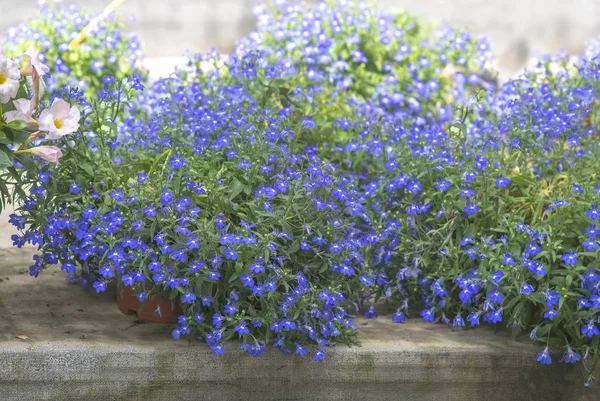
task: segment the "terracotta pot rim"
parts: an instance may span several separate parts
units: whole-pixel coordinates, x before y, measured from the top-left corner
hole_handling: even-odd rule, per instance
[[[171,301],[166,296],[159,294],[154,294],[152,298],[149,298],[142,303],[130,287],[122,285],[121,277],[117,276],[116,284],[117,290],[117,300],[119,309],[122,313],[127,314],[136,313],[139,320],[166,323],[176,323],[179,316],[183,313],[181,307],[179,297]]]

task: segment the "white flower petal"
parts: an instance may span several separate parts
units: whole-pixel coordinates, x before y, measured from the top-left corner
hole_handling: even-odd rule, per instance
[[[60,138],[57,131],[56,127],[54,124],[54,120],[55,118],[49,109],[46,109],[42,111],[38,120],[38,124],[40,131],[47,132],[46,138],[51,139],[56,139]]]
[[[0,103],[7,103],[10,99],[15,97],[18,91],[20,83],[20,75],[17,64],[11,59],[4,57],[0,55],[0,72],[4,77],[4,83],[0,84]]]
[[[57,98],[53,102],[50,108],[51,113],[53,114],[55,119],[63,120],[67,118],[69,116],[70,110],[70,105],[66,101]]]
[[[34,67],[39,75],[42,76],[50,71],[49,67],[42,63],[39,58],[39,53],[35,49],[33,45],[30,46],[24,55],[29,64]]]

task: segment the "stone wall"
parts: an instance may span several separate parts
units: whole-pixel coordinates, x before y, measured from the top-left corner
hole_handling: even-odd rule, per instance
[[[194,339],[175,341],[169,338],[173,325],[147,322],[141,324],[134,315],[124,315],[117,309],[115,286],[101,294],[65,283],[65,275],[56,267],[44,271],[37,279],[29,276],[27,268],[31,250],[4,249],[0,245],[0,401],[38,400],[43,401],[195,401],[298,400],[315,401],[383,400],[398,401],[598,401],[598,386],[584,387],[583,376],[577,366],[558,363],[562,355],[558,349],[552,365],[539,365],[534,356],[543,346],[513,341],[510,331],[488,327],[453,331],[441,324],[427,324],[416,318],[400,325],[391,322],[390,315],[373,320],[359,318],[355,321],[362,346],[347,347],[342,345],[327,348],[327,356],[323,362],[314,362],[310,356],[285,355],[272,348],[263,356],[255,359],[240,350],[237,341],[227,343],[224,356],[215,356],[207,345]]]
[[[519,70],[536,51],[549,52],[565,49],[574,55],[581,52],[586,41],[600,35],[600,2],[595,0],[443,0],[381,0],[383,5],[390,10],[405,9],[417,14],[436,19],[444,19],[458,27],[465,27],[476,33],[483,33],[492,39],[499,66],[504,73],[513,73]],[[256,0],[128,0],[118,11],[125,17],[134,16],[137,22],[128,24],[130,28],[141,35],[145,39],[148,57],[167,57],[180,56],[185,50],[204,51],[214,47],[224,52],[231,50],[236,39],[253,29],[254,21],[252,10]],[[27,15],[33,15],[37,0],[20,0],[18,9],[3,7],[0,22],[0,32],[13,25],[24,21]],[[101,11],[109,0],[78,0],[86,10]]]

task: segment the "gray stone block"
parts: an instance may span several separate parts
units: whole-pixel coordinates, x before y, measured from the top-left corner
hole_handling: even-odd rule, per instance
[[[513,341],[509,332],[501,330],[497,333],[488,328],[453,332],[441,325],[425,324],[415,319],[401,325],[392,323],[385,315],[375,320],[357,319],[361,347],[336,346],[329,348],[325,362],[313,362],[311,358],[282,354],[272,349],[262,357],[254,358],[239,350],[237,343],[228,343],[224,356],[214,356],[208,346],[198,341],[170,340],[171,325],[138,323],[135,316],[121,314],[117,309],[114,291],[99,294],[65,282],[64,274],[57,269],[46,271],[36,279],[29,277],[25,267],[32,251],[3,253],[0,261],[0,401],[43,400],[64,401],[87,400],[159,401],[170,400],[344,400],[469,401],[473,400],[502,401],[523,400],[598,401],[598,387],[584,388],[583,378],[577,367],[556,363],[550,366],[541,366],[534,361],[540,346]]]

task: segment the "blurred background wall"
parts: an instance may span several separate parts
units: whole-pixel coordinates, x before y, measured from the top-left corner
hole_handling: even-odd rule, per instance
[[[499,67],[504,73],[511,74],[520,70],[530,58],[541,52],[546,53],[564,49],[573,55],[582,51],[586,41],[597,37],[600,33],[600,0],[381,0],[382,4],[391,11],[404,9],[426,17],[447,21],[457,27],[464,27],[475,33],[482,33],[491,38]],[[253,8],[256,0],[128,0],[117,12],[125,19],[131,16],[137,21],[128,23],[128,28],[141,35],[145,42],[147,57],[179,57],[187,50],[204,51],[214,47],[223,52],[231,50],[237,38],[251,31],[254,26]],[[10,0],[0,0],[0,6],[6,3],[9,7],[0,7],[0,40],[8,27],[25,21],[27,17],[35,12],[38,0],[20,0],[17,7],[11,7],[15,3]],[[79,4],[87,11],[99,12],[108,4],[109,0],[78,0]]]

